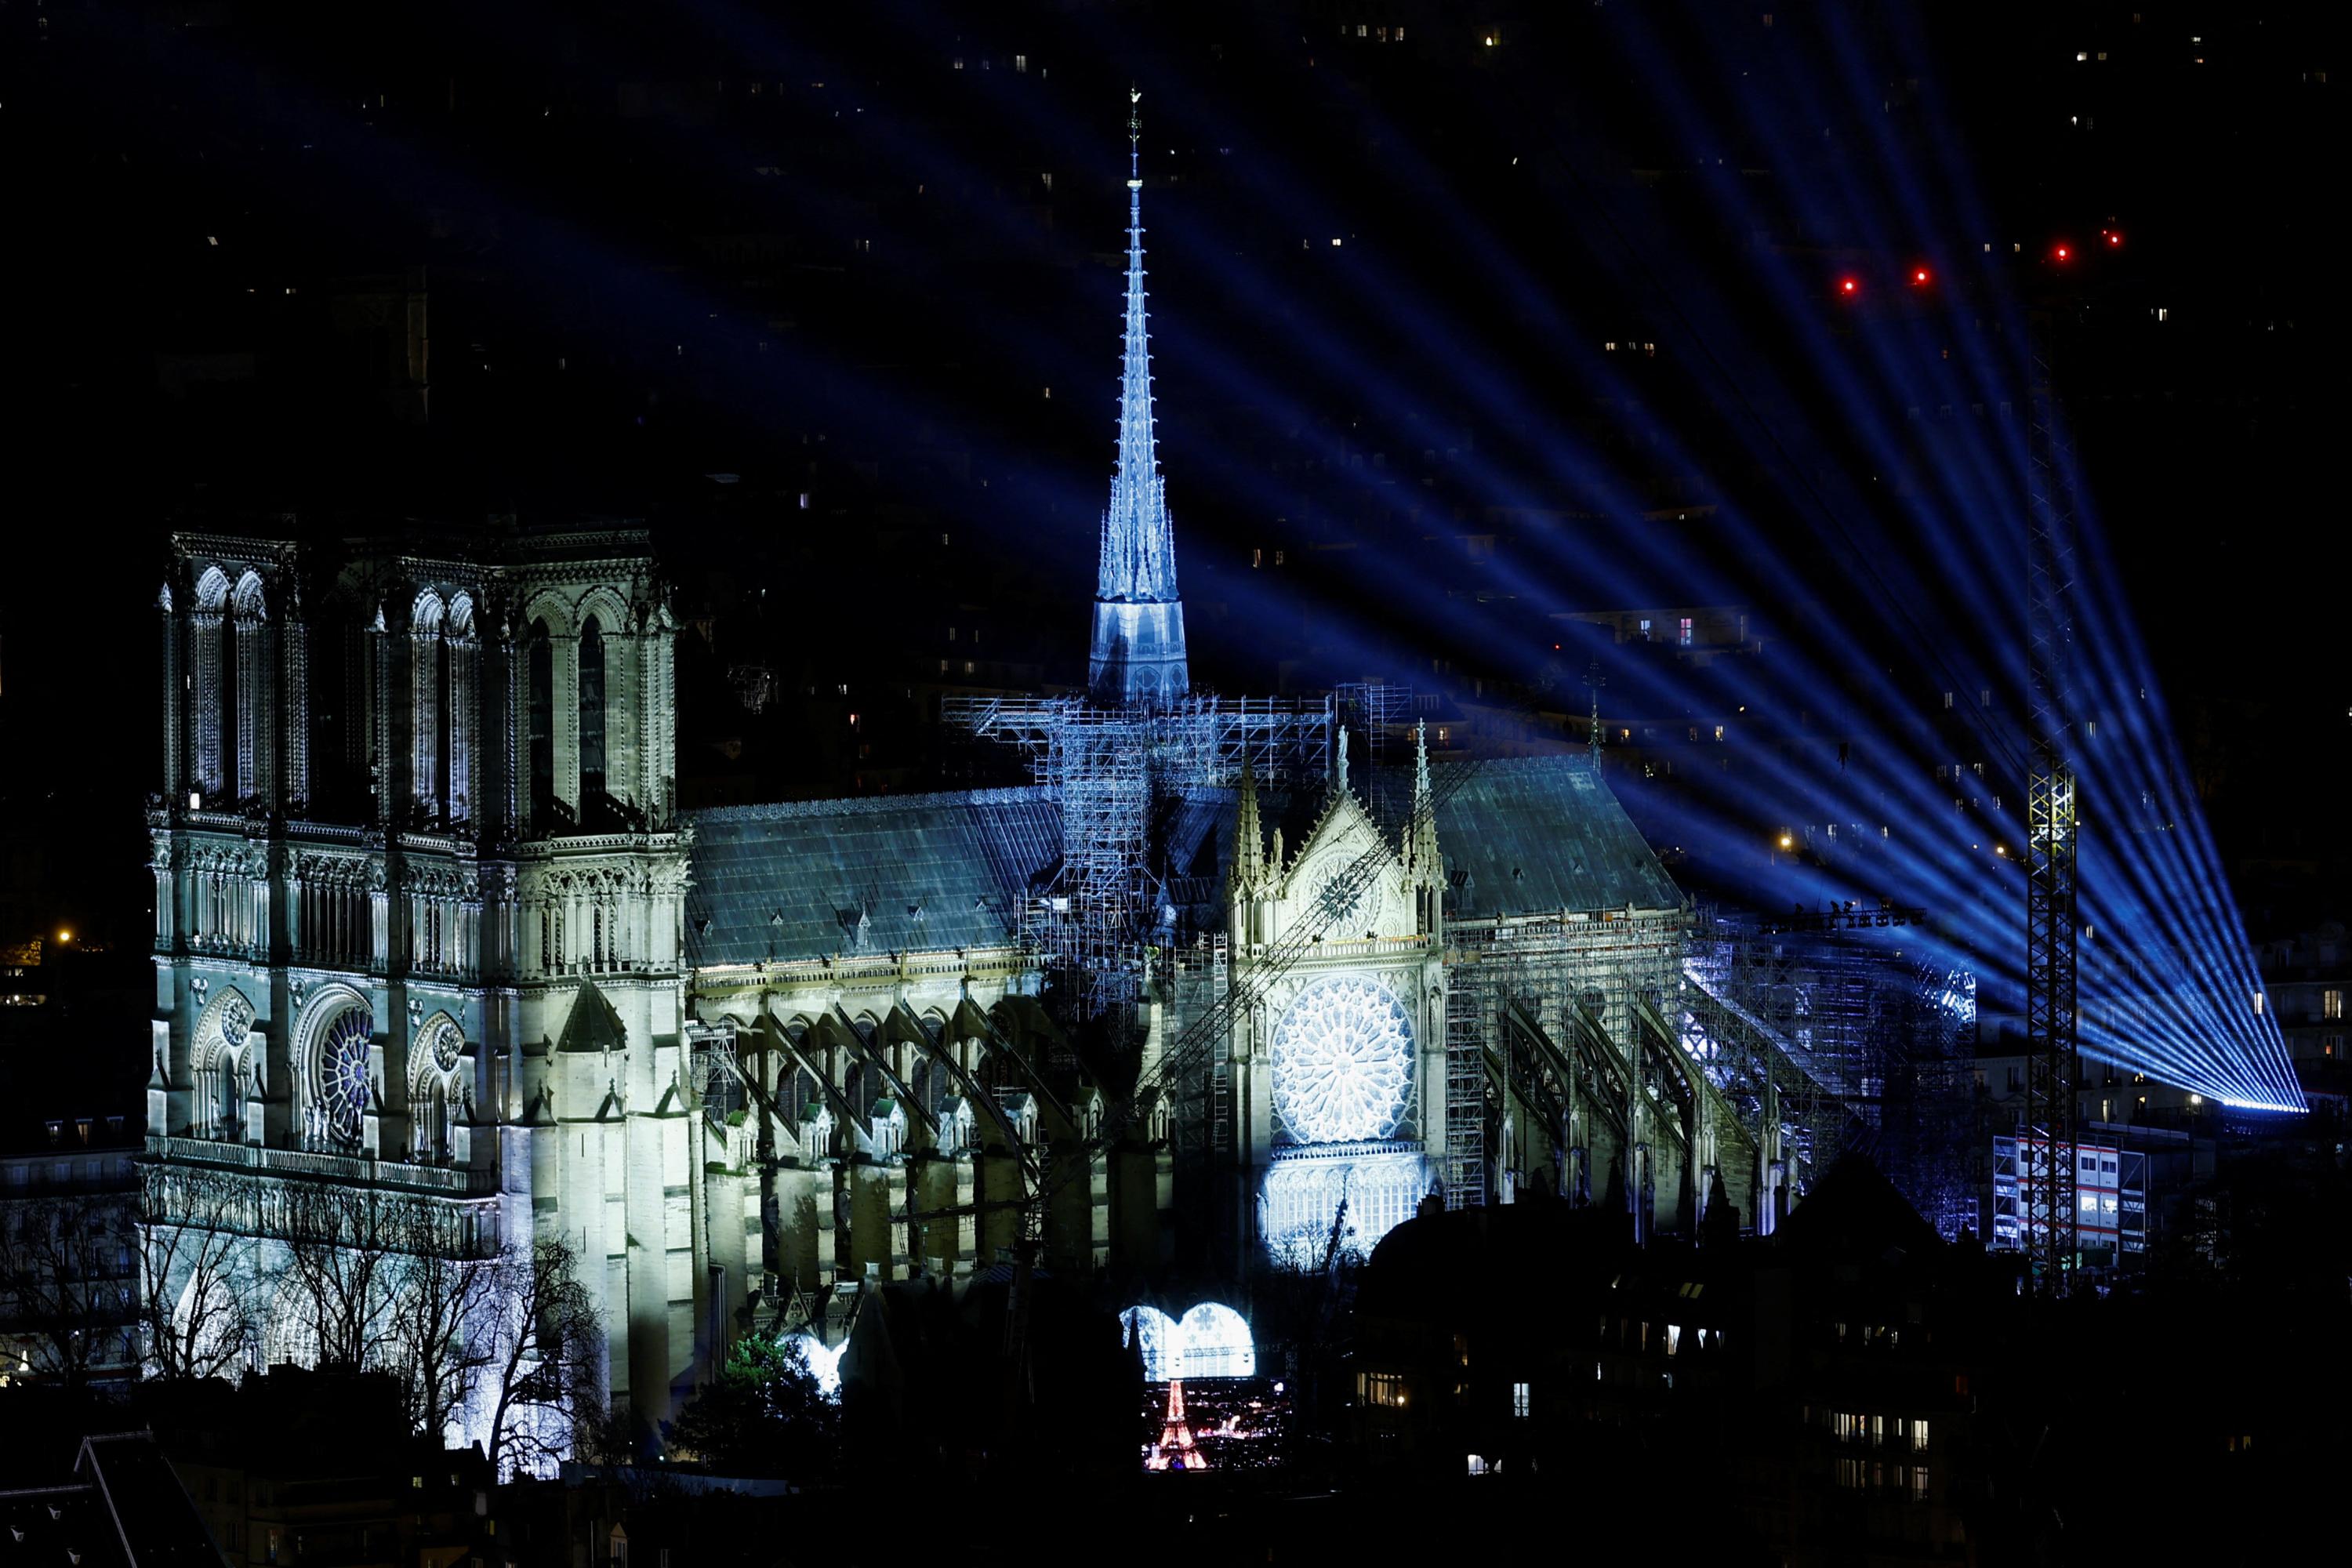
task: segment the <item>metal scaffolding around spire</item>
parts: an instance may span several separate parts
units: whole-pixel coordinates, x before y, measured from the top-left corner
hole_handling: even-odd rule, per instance
[[[1189,678],[1171,529],[1156,451],[1140,209],[1139,92],[1130,89],[1130,141],[1129,215],[1118,457],[1108,505],[1103,517],[1088,687],[1095,700],[1105,706],[1146,705],[1186,693]]]

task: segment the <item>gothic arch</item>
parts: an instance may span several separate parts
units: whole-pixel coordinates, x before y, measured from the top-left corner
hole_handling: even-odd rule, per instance
[[[265,590],[258,574],[248,569],[238,579],[230,596],[230,603],[236,618],[241,621],[259,621],[268,619]]]
[[[454,594],[447,605],[446,634],[455,638],[471,638],[475,633],[477,617],[475,602],[470,594],[459,589]]]
[[[368,997],[349,984],[330,982],[312,994],[298,1016],[293,1031],[293,1056],[303,1139],[312,1144],[350,1147],[364,1138],[364,1115],[377,1108],[381,1098],[380,1054],[373,1043],[373,1016]],[[337,1027],[340,1019],[355,1013],[368,1026],[364,1037]],[[339,1052],[332,1063],[323,1058],[330,1047]]]
[[[201,1071],[233,1064],[247,1044],[247,1035],[257,1016],[250,1001],[234,986],[220,986],[209,999],[199,1016],[191,1043],[191,1069]],[[234,1039],[225,1026],[234,1026]],[[242,1024],[233,1022],[241,1014]]]
[[[408,1057],[408,1101],[411,1152],[425,1158],[446,1158],[453,1152],[455,1124],[464,1110],[465,1098],[460,1068],[467,1044],[461,1028],[445,1010],[429,1016],[415,1035]]]
[[[802,1113],[808,1103],[825,1100],[825,1087],[818,1082],[816,1075],[825,1070],[814,1020],[804,1014],[797,1014],[782,1025],[782,1033],[793,1044],[802,1060],[796,1061],[789,1055],[778,1059],[776,1092],[782,1094],[786,1082],[792,1086],[790,1098],[783,1102],[792,1107],[795,1115]],[[804,1068],[800,1061],[810,1064]]]
[[[413,1097],[433,1079],[447,1080],[457,1071],[467,1045],[461,1027],[446,1010],[437,1011],[425,1020],[414,1036],[409,1051],[408,1086]]]
[[[422,635],[440,629],[446,616],[446,607],[439,594],[429,585],[419,591],[412,605],[410,621],[412,630]]]
[[[535,622],[543,624],[544,634],[551,638],[568,637],[575,633],[576,623],[572,604],[560,593],[551,588],[542,590],[529,598],[520,619],[526,626]]]
[[[319,1352],[318,1336],[312,1316],[314,1306],[299,1279],[290,1269],[282,1275],[271,1300],[262,1337],[263,1365],[269,1366],[289,1363],[310,1368],[317,1363]]]
[[[249,1000],[234,987],[223,986],[200,1014],[190,1047],[190,1082],[194,1091],[194,1130],[198,1136],[244,1141],[247,1096],[257,1078],[259,1065],[248,1049],[247,1036],[257,1017]]]
[[[590,619],[596,620],[606,637],[629,635],[635,628],[626,600],[608,585],[596,584],[584,591],[577,601],[574,612],[575,626],[583,627]]]
[[[192,608],[197,611],[217,613],[225,607],[228,598],[231,585],[226,574],[216,566],[207,566],[196,581]]]

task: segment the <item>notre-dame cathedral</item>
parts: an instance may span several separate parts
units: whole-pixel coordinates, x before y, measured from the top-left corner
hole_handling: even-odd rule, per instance
[[[1139,863],[1149,884],[1116,1037],[1074,1016],[1048,947],[1101,818],[1076,813],[1069,774],[1030,786],[679,812],[675,782],[673,616],[642,531],[501,528],[356,540],[316,553],[284,542],[180,533],[161,596],[163,790],[150,811],[156,977],[147,1165],[162,1223],[234,1225],[256,1279],[277,1278],[289,1195],[320,1188],[395,1194],[440,1216],[436,1244],[478,1253],[562,1237],[607,1327],[609,1399],[654,1428],[746,1325],[878,1279],[971,1277],[1017,1239],[1025,1195],[1050,1167],[1041,1242],[1054,1268],[1166,1296],[1375,1242],[1433,1191],[1453,1204],[1509,1201],[1527,1192],[1624,1205],[1638,1226],[1692,1226],[1708,1204],[1730,1202],[1768,1226],[1783,1165],[1772,1128],[1693,1068],[1660,1016],[1679,973],[1685,902],[1584,758],[1499,760],[1434,780],[1425,749],[1386,786],[1404,810],[1376,810],[1370,779],[1349,780],[1345,736],[1319,735],[1320,776],[1258,774],[1247,749],[1195,763]],[[1190,692],[1173,538],[1152,442],[1139,179],[1131,180],[1120,456],[1104,527],[1088,691],[1038,707],[1123,745],[1232,710]],[[294,1303],[264,1300],[251,1329],[255,1364],[320,1354]],[[199,1191],[235,1201],[174,1215]]]

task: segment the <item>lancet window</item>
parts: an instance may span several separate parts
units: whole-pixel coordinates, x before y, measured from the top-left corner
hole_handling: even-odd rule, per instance
[[[531,623],[526,657],[530,798],[530,812],[535,824],[544,824],[552,811],[555,793],[553,712],[553,649],[544,620]]]
[[[219,567],[209,567],[197,582],[189,618],[191,665],[187,677],[190,779],[199,801],[222,805],[268,794],[270,756],[269,716],[274,690],[266,599],[259,577],[248,570],[233,584]]]
[[[605,794],[606,753],[605,663],[604,637],[598,620],[592,616],[583,626],[579,642],[578,723],[581,777],[581,796],[583,811]]]

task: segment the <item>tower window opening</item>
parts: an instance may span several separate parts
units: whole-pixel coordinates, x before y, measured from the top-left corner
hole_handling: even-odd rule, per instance
[[[542,822],[553,805],[552,649],[545,622],[533,622],[527,658],[530,805],[534,819]]]
[[[582,803],[583,806],[604,794],[606,763],[605,660],[600,624],[592,617],[584,626],[580,641],[579,724]]]

